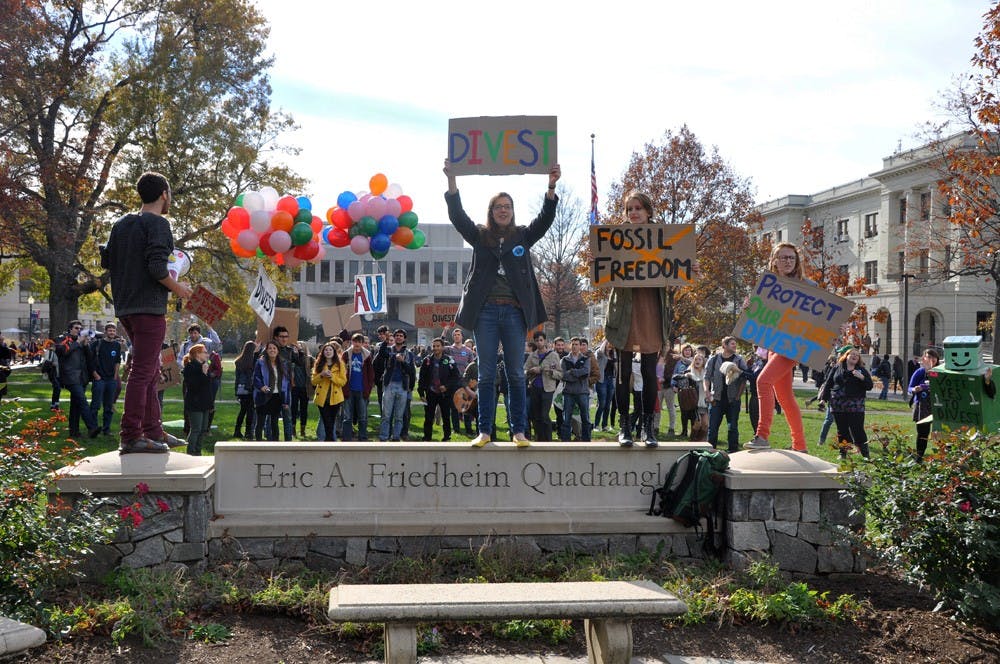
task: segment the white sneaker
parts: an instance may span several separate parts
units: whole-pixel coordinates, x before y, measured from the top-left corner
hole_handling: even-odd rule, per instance
[[[755,436],[755,437],[743,446],[749,449],[767,449],[771,447],[768,440],[759,436]]]

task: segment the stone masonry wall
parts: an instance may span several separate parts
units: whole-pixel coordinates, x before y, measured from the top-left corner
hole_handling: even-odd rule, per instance
[[[810,490],[726,490],[726,564],[735,569],[745,569],[751,561],[768,556],[783,570],[809,574],[860,573],[866,569],[865,557],[836,531],[837,525],[855,529],[864,525],[863,515],[852,514],[853,503],[837,489]]]

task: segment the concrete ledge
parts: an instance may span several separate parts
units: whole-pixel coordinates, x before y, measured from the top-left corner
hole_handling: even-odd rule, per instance
[[[639,511],[500,511],[433,512],[342,512],[319,514],[246,513],[216,517],[209,525],[209,537],[260,537],[351,536],[355,537],[402,536],[596,534],[695,534],[693,529],[685,528],[673,519],[649,516]]]
[[[730,467],[726,473],[725,486],[733,490],[760,490],[840,489],[843,485],[840,481],[840,474],[838,466],[808,454],[782,449],[763,449],[736,452],[730,455]]]
[[[44,631],[36,627],[8,618],[0,616],[0,656],[8,655],[21,652],[42,645],[46,642],[46,636]]]
[[[57,473],[63,476],[56,482],[60,491],[70,493],[80,493],[84,488],[96,494],[121,493],[131,493],[138,482],[145,482],[154,493],[206,492],[215,484],[215,466],[213,457],[196,457],[174,452],[159,454],[136,454],[120,455],[116,450],[99,455],[85,458],[73,465],[62,468]]]

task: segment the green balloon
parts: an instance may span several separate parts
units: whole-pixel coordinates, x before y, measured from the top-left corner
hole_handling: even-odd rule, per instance
[[[259,258],[265,258],[266,256],[260,247],[259,246],[256,250],[256,256]]]
[[[418,218],[414,212],[408,211],[398,216],[399,226],[404,226],[408,228],[413,229],[417,226]]]
[[[293,246],[298,246],[306,244],[313,238],[313,232],[310,224],[301,222],[294,225],[290,233],[291,240]]]
[[[240,207],[244,206],[243,205],[244,197],[244,193],[241,193],[236,197],[235,202],[235,206]]]
[[[374,217],[368,216],[364,216],[359,220],[358,225],[360,226],[362,234],[369,237],[374,236],[378,231],[378,222]]]
[[[361,225],[360,227],[360,222],[351,225],[348,231],[348,237],[353,238],[358,235],[362,234]]]
[[[310,224],[312,220],[312,214],[311,210],[307,209],[300,209],[293,220],[298,223],[303,223]]]
[[[387,255],[387,251],[382,252],[374,250],[371,250],[370,252],[373,259],[378,260],[382,259]]]
[[[406,246],[407,249],[414,250],[418,249],[424,246],[426,239],[424,232],[422,230],[416,229],[414,232],[413,240]],[[402,216],[400,219],[402,220]]]

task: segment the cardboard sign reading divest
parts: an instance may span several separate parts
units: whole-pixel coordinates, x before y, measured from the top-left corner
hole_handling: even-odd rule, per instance
[[[848,320],[854,308],[853,302],[801,281],[781,278],[770,272],[765,272],[752,294],[732,333],[736,337],[768,349],[821,372],[842,327]]]
[[[619,225],[594,225],[590,227],[590,248],[593,258],[591,265],[591,283],[596,286],[629,287],[654,287],[682,285],[691,282],[696,252],[694,224],[667,225],[659,224],[623,224]]]
[[[447,327],[453,325],[458,309],[458,303],[424,303],[426,304],[415,304],[415,320],[414,325],[419,328],[430,328]]]
[[[547,174],[557,161],[556,116],[503,116],[455,118],[449,120],[448,157],[455,175],[481,174],[486,175],[502,175],[532,173]]]

